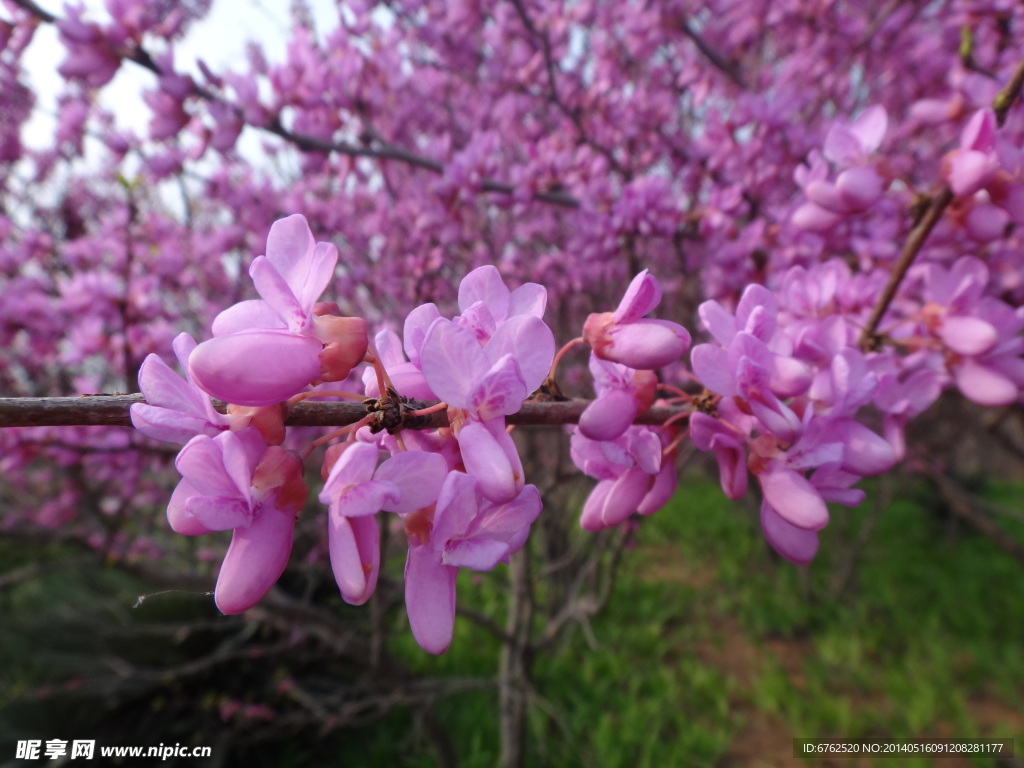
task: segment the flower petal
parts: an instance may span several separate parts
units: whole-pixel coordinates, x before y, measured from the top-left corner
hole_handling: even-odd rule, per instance
[[[479,301],[488,307],[493,318],[499,323],[509,317],[510,293],[497,268],[491,265],[485,265],[474,270],[464,277],[459,286],[458,303],[460,310],[464,312]]]
[[[623,434],[632,424],[638,412],[638,404],[635,397],[629,391],[622,389],[611,389],[598,396],[581,414],[578,423],[579,431],[586,437],[592,440],[614,440]]]
[[[215,337],[225,336],[249,330],[258,329],[285,328],[285,324],[275,310],[265,301],[261,299],[241,301],[220,312],[214,319],[211,330]]]
[[[332,509],[328,519],[328,537],[330,558],[334,577],[344,600],[351,605],[363,605],[369,598],[375,589],[380,562],[379,528],[375,517],[348,518]]]
[[[224,614],[235,614],[246,610],[259,601],[281,576],[287,564],[293,540],[295,518],[293,514],[279,510],[271,505],[263,505],[257,512],[250,526],[236,528],[218,576],[215,592],[215,600],[218,607]]]
[[[626,470],[616,481],[600,481],[585,503],[580,520],[581,527],[589,531],[597,531],[620,524],[639,508],[640,504],[652,487],[654,478],[637,468]]]
[[[471,422],[463,427],[457,437],[466,471],[478,480],[480,492],[491,501],[501,502],[514,498],[522,489],[524,480],[522,465],[511,436],[501,427],[493,431],[480,422]]]
[[[246,526],[251,523],[253,515],[246,500],[233,497],[193,496],[186,501],[185,506],[186,514],[192,517],[209,531],[223,531]]]
[[[413,635],[419,645],[426,651],[433,654],[443,654],[450,647],[454,627],[456,594],[455,589],[458,568],[442,564],[429,547],[421,546],[411,546],[409,551],[405,569],[405,597],[408,617]]]
[[[635,321],[626,325],[618,325],[613,327],[610,333],[613,344],[600,355],[605,359],[620,363],[636,369],[656,370],[676,362],[689,349],[691,340],[689,333],[683,326],[669,321],[644,319]]]
[[[538,489],[532,485],[527,485],[514,500],[505,503],[486,505],[473,521],[469,529],[469,535],[473,538],[491,538],[507,542],[517,538],[522,531],[529,528],[540,514],[542,507],[542,501]]]
[[[430,539],[431,544],[436,552],[440,552],[447,541],[464,536],[468,531],[478,511],[477,483],[474,477],[460,472],[449,472],[442,486],[437,502]]]
[[[796,526],[789,522],[773,509],[767,501],[763,501],[761,507],[761,521],[762,529],[769,544],[784,558],[798,565],[806,565],[815,557],[820,543],[817,532]]]
[[[528,394],[534,392],[543,382],[549,373],[554,357],[556,344],[552,331],[542,320],[531,315],[518,315],[500,324],[486,345],[485,354],[492,365],[503,356],[509,354],[513,355],[521,373]]]
[[[189,441],[179,453],[175,461],[175,466],[180,473],[200,495],[218,497],[232,497],[239,498],[243,495],[243,491],[226,467],[223,449],[223,443],[204,435],[200,435]]]
[[[294,293],[283,277],[264,255],[256,258],[249,269],[249,273],[257,290],[263,299],[273,310],[292,333],[302,333],[309,323],[311,307],[307,309],[300,304]]]
[[[637,512],[642,515],[651,515],[665,506],[674,494],[677,486],[677,467],[675,461],[670,460],[664,462],[655,477],[653,485],[638,506]]]
[[[694,373],[704,387],[717,394],[727,397],[731,397],[739,394],[726,349],[712,344],[702,344],[694,347],[691,353],[691,364]]]
[[[282,330],[255,330],[211,339],[200,344],[190,357],[190,372],[197,385],[216,398],[241,405],[263,406],[276,404],[301,391],[319,376],[321,343],[315,339],[292,334]]]
[[[866,426],[852,419],[847,419],[844,424],[841,432],[844,445],[842,469],[856,475],[867,476],[881,474],[891,469],[897,460],[896,452],[889,442]]]
[[[724,347],[728,346],[737,332],[737,325],[735,317],[718,302],[713,299],[702,303],[697,310],[702,322],[718,343]]]
[[[518,411],[529,393],[524,383],[517,364],[512,355],[504,355],[485,376],[475,383],[470,393],[467,410],[474,414],[480,419],[486,421],[496,417],[510,415]]]
[[[873,105],[862,112],[850,126],[850,130],[858,138],[862,150],[865,155],[869,155],[876,151],[882,143],[887,129],[888,121],[887,112],[882,105]]]
[[[483,572],[490,571],[510,555],[508,542],[484,538],[454,541],[446,545],[441,561],[447,566],[464,567]]]
[[[212,532],[211,530],[186,512],[186,504],[188,499],[199,495],[198,491],[186,480],[182,479],[175,488],[171,496],[167,510],[167,519],[172,530],[179,534],[191,536],[199,535]]]
[[[787,521],[793,525],[809,530],[820,530],[828,523],[828,510],[820,494],[805,477],[784,467],[775,467],[759,476],[765,500]]]
[[[655,309],[660,302],[663,294],[660,282],[645,269],[634,277],[614,313],[613,318],[616,323],[630,323],[640,319]]]
[[[833,125],[827,133],[823,148],[823,154],[833,164],[843,167],[847,167],[859,164],[864,158],[864,146],[859,136],[847,126],[838,123]]]
[[[130,409],[130,415],[134,428],[151,438],[182,445],[201,433],[211,437],[220,430],[213,426],[203,417],[183,415],[180,411],[157,407],[142,403],[133,403]]]
[[[470,393],[473,384],[487,373],[490,367],[484,352],[473,333],[445,319],[438,319],[427,332],[421,351],[421,363],[424,375],[432,390],[449,405],[461,408],[470,407]]]
[[[979,318],[964,316],[946,316],[937,332],[942,341],[953,351],[963,355],[980,355],[993,348],[998,340],[998,332],[991,324]]]
[[[881,196],[884,190],[884,181],[873,166],[862,166],[843,171],[837,178],[836,187],[843,202],[851,209],[857,211],[865,210],[875,203]]]
[[[534,283],[525,283],[511,292],[509,310],[508,314],[510,318],[521,315],[529,315],[542,319],[546,308],[547,298],[547,290],[544,286]]]
[[[274,222],[269,231],[267,241],[266,257],[294,292],[296,287],[302,285],[308,272],[316,244],[305,217],[300,214],[295,214]]]
[[[193,415],[205,414],[204,397],[181,376],[175,372],[156,354],[148,354],[139,369],[138,380],[140,389],[149,404]]]
[[[433,303],[426,303],[415,308],[407,316],[404,324],[403,335],[405,352],[410,362],[417,366],[420,366],[420,352],[428,330],[440,316],[438,309]]]
[[[398,503],[401,497],[400,491],[396,485],[386,481],[372,480],[348,487],[341,493],[336,502],[339,513],[352,518],[374,515],[386,507],[390,507]]]
[[[400,499],[383,507],[387,510],[402,515],[408,514],[436,502],[447,473],[447,466],[443,457],[438,454],[415,450],[409,450],[394,455],[378,467],[374,475],[375,480],[392,482],[400,490]]]
[[[345,488],[351,485],[367,482],[373,478],[380,452],[375,444],[356,442],[345,449],[341,456],[333,465],[319,497],[320,502],[324,504],[332,504]]]
[[[952,371],[956,384],[965,397],[979,404],[989,406],[1002,406],[1009,405],[1017,400],[1019,389],[1016,383],[995,369],[972,359],[966,359]]]

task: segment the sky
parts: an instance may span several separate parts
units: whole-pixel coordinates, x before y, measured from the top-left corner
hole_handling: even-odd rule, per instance
[[[178,70],[192,74],[199,83],[204,81],[195,62],[201,57],[214,72],[246,69],[245,48],[248,41],[260,42],[269,61],[279,61],[284,57],[291,3],[287,0],[213,0],[210,13],[191,27],[186,37],[175,45],[175,65]],[[37,95],[37,105],[34,115],[23,132],[23,143],[35,148],[45,147],[53,134],[57,99],[63,82],[56,70],[66,54],[53,25],[41,25],[23,61],[28,83]],[[116,115],[119,126],[131,129],[142,137],[146,135],[150,113],[141,96],[142,89],[154,88],[155,80],[153,74],[131,63],[124,63],[112,82],[101,91],[101,103]],[[330,29],[337,17],[336,4],[330,0],[307,0],[319,30]],[[88,18],[99,20],[109,18],[102,0],[84,0]],[[39,0],[39,6],[59,16],[63,11],[63,3],[52,0]]]

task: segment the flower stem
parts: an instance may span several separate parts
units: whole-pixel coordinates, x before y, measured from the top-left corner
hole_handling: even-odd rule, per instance
[[[310,443],[302,452],[302,459],[305,460],[318,447],[332,440],[342,436],[354,434],[357,430],[371,421],[375,415],[371,413],[359,421],[334,431]]]

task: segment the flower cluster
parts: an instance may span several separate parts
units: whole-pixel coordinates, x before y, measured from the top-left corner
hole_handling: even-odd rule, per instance
[[[380,567],[380,518],[404,532],[407,541],[406,602],[412,632],[423,649],[442,654],[453,639],[457,569],[491,570],[521,548],[542,507],[505,421],[536,391],[558,392],[556,363],[573,344],[587,344],[596,395],[571,433],[572,459],[583,473],[598,481],[583,506],[580,525],[593,532],[660,509],[677,489],[676,457],[684,440],[716,456],[724,494],[735,500],[746,494],[750,475],[761,489],[761,525],[769,545],[792,562],[805,565],[815,556],[831,503],[860,504],[859,478],[887,471],[906,453],[902,429],[952,382],[978,403],[1012,403],[1024,382],[1024,317],[985,292],[988,275],[982,262],[965,256],[950,267],[923,264],[910,281],[889,335],[910,354],[897,355],[897,345],[866,353],[857,340],[877,285],[858,283],[841,260],[787,270],[776,291],[754,283],[731,309],[715,299],[701,303],[698,315],[711,340],[692,347],[689,369],[679,367],[692,339],[679,323],[644,317],[659,307],[663,286],[646,269],[634,277],[615,311],[590,314],[582,331],[556,358],[554,335],[544,320],[548,291],[534,282],[510,290],[494,266],[475,268],[458,285],[458,314],[448,318],[431,302],[407,314],[403,338],[385,328],[370,344],[364,319],[341,316],[335,303],[322,300],[339,258],[333,244],[315,241],[304,217],[295,214],[272,225],[265,250],[248,269],[260,299],[241,301],[219,313],[212,323],[213,338],[198,344],[185,333],[173,342],[184,379],[153,354],[140,367],[139,384],[148,402],[132,406],[133,424],[150,437],[184,444],[175,464],[182,476],[167,508],[171,529],[186,535],[233,530],[215,592],[217,604],[226,613],[244,611],[260,599],[285,571],[294,527],[309,495],[300,457],[288,449],[288,404],[309,398],[365,398],[367,416],[302,448],[302,460],[327,441],[319,500],[328,507],[328,552],[341,596],[360,605],[373,595]],[[675,415],[660,424],[637,426],[636,419],[654,406],[676,406]],[[423,420],[444,411],[446,426],[428,431]],[[212,408],[210,395],[230,403],[224,415]],[[865,424],[869,406],[882,433]]]
[[[56,124],[42,130],[28,72],[49,13],[32,3],[0,2],[0,384],[5,393],[30,396],[131,390],[137,378],[147,399],[132,414],[142,432],[184,446],[177,464],[183,478],[167,511],[173,528],[189,535],[234,531],[216,600],[226,611],[244,610],[279,577],[310,482],[302,468],[325,441],[320,499],[329,508],[326,546],[342,596],[355,604],[369,599],[377,580],[381,524],[409,543],[408,602],[414,631],[426,648],[442,651],[451,633],[456,568],[490,569],[519,547],[541,506],[506,420],[536,389],[557,398],[554,330],[588,344],[594,395],[570,441],[576,463],[597,482],[581,513],[584,528],[600,529],[658,509],[676,486],[676,458],[702,449],[715,457],[729,498],[760,490],[765,537],[783,555],[800,564],[812,558],[831,503],[857,503],[856,481],[905,458],[936,460],[908,442],[908,426],[946,390],[987,408],[1016,404],[1024,384],[1024,260],[1019,58],[1024,42],[1024,5],[1000,0],[992,13],[952,0],[935,13],[914,13],[910,4],[835,3],[833,25],[794,2],[694,3],[684,35],[675,5],[637,2],[500,5],[494,14],[479,14],[474,5],[395,0],[383,14],[370,3],[349,3],[336,17],[309,24],[298,3],[292,28],[272,51],[254,45],[223,71],[185,57],[176,40],[210,4],[107,0],[60,10]],[[0,474],[29,500],[2,520],[57,529],[114,558],[159,554],[158,537],[139,536],[131,510],[162,503],[158,451],[133,437],[79,427],[2,431]],[[316,440],[284,425],[290,401],[341,396],[370,400],[366,423]],[[109,87],[120,69],[139,66],[152,120],[140,136],[111,107]],[[882,298],[899,254],[910,246],[915,262],[890,298]],[[577,392],[587,371],[580,365],[560,381]],[[213,328],[198,344],[178,330]],[[311,235],[328,231],[347,257]],[[447,427],[418,428],[443,411]],[[106,517],[81,514],[95,499]],[[211,407],[210,396],[231,403],[224,414]],[[174,351],[185,376],[163,363]]]
[[[152,354],[140,367],[139,384],[148,401],[131,407],[135,428],[154,438],[184,444],[175,464],[182,476],[167,508],[171,529],[188,536],[231,529],[234,534],[219,575],[214,599],[224,613],[243,612],[259,600],[282,575],[290,552],[294,525],[308,494],[299,456],[281,447],[288,439],[284,421],[289,400],[350,395],[320,387],[341,385],[359,362],[370,361],[366,389],[372,404],[367,418],[329,437],[347,437],[326,451],[320,501],[327,506],[330,561],[343,598],[354,604],[364,603],[373,593],[380,564],[378,514],[387,511],[399,519],[408,538],[407,601],[412,632],[426,650],[441,654],[451,642],[455,613],[454,577],[460,567],[489,571],[521,547],[542,506],[537,488],[527,484],[517,448],[505,427],[504,417],[514,413],[548,375],[554,355],[554,336],[543,320],[547,292],[529,282],[510,292],[494,267],[482,267],[464,278],[459,291],[460,316],[448,319],[431,303],[411,312],[406,324],[406,362],[391,332],[377,335],[382,355],[369,354],[365,320],[339,316],[335,304],[319,301],[339,258],[333,244],[315,242],[304,217],[295,215],[274,223],[268,238],[266,255],[255,259],[249,271],[261,299],[241,301],[220,313],[213,322],[213,338],[198,344],[184,333],[174,343],[185,379]],[[400,427],[420,414],[394,386],[425,400],[443,399],[451,427],[403,440]],[[212,408],[210,396],[229,402],[226,416]],[[376,417],[390,409],[398,412],[398,422],[380,422]]]

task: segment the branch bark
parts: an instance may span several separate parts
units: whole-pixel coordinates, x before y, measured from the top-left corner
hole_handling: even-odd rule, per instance
[[[131,426],[130,409],[132,404],[146,402],[142,394],[85,395],[78,397],[31,398],[0,398],[0,427],[77,426]],[[304,401],[291,406],[286,426],[343,426],[356,422],[368,414],[361,403]],[[526,401],[519,412],[507,417],[508,424],[528,426],[554,426],[577,423],[583,411],[593,401],[580,399],[552,402]],[[689,411],[679,407],[654,407],[638,416],[635,424],[661,425],[670,418]],[[432,415],[430,421],[416,427],[422,429],[433,429],[449,426],[446,411],[441,411]],[[224,412],[226,404],[214,403],[218,410]]]

